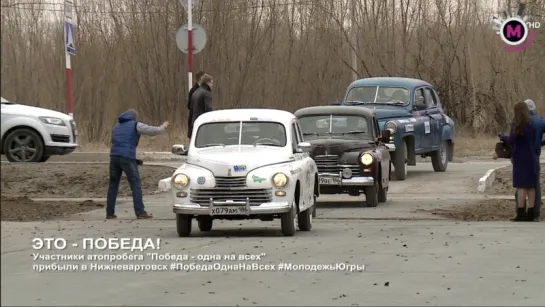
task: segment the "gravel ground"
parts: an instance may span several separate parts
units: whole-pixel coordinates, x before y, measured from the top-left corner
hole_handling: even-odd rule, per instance
[[[512,185],[512,166],[507,166],[509,167],[502,168],[497,171],[495,181],[493,185],[487,193],[491,194],[500,195],[507,195],[514,194],[514,189]],[[545,191],[545,164],[542,163],[541,166],[540,179],[541,191]]]
[[[108,164],[34,164],[10,163],[1,165],[2,196],[9,197],[50,198],[58,197],[71,198],[105,198],[107,193],[109,176]],[[139,167],[144,196],[152,194],[157,190],[158,180],[171,176],[174,170],[168,167],[143,165]],[[122,176],[118,197],[128,197],[132,196],[126,177]]]
[[[1,198],[1,214],[0,219],[3,221],[15,221],[20,222],[39,221],[62,218],[73,214],[90,211],[104,207],[104,204],[97,203],[90,200],[82,202],[68,202],[64,201],[48,202],[36,202],[26,197],[6,197],[2,195]]]
[[[490,199],[473,203],[469,203],[465,205],[456,205],[444,208],[428,210],[420,210],[418,211],[428,212],[434,215],[438,215],[450,219],[466,221],[508,221],[515,216],[514,204],[514,200]],[[545,216],[541,216],[541,221],[545,220]]]

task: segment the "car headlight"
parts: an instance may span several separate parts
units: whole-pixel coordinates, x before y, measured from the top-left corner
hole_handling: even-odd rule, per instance
[[[397,131],[397,124],[394,122],[390,121],[385,124],[384,129],[390,130],[392,135],[393,134]]]
[[[188,185],[189,183],[189,177],[184,174],[176,174],[172,179],[172,183],[174,187],[178,189],[182,189]]]
[[[59,118],[51,117],[39,117],[39,118],[43,123],[52,125],[65,126],[65,125],[64,121]]]
[[[374,159],[372,155],[368,153],[364,153],[360,158],[361,163],[366,166],[368,166],[372,164]]]
[[[278,188],[283,187],[288,183],[288,177],[283,173],[277,173],[272,177],[274,185]]]

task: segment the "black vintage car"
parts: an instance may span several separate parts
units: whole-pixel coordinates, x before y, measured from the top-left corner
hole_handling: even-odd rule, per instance
[[[312,145],[309,153],[317,165],[320,188],[320,194],[347,194],[358,197],[362,192],[366,195],[366,204],[370,207],[376,207],[379,202],[386,202],[390,178],[391,167],[389,151],[385,144],[390,141],[390,130],[380,130],[379,125],[373,110],[364,107],[338,106],[319,106],[300,109],[295,114],[298,120],[304,136],[304,140]]]

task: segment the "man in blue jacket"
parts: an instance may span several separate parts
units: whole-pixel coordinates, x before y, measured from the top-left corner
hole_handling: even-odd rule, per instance
[[[535,114],[536,107],[534,101],[530,99],[526,99],[524,102],[527,104],[530,111],[530,117],[532,122],[536,128],[536,132],[535,147],[537,158],[537,171],[535,193],[535,197],[534,212],[533,216],[528,216],[528,220],[539,220],[540,214],[541,200],[540,177],[540,163],[539,159],[541,152],[541,146],[543,146],[543,136],[545,133],[545,119],[542,118]],[[515,191],[515,204],[517,203],[518,195]]]
[[[138,168],[138,162],[136,158],[136,150],[141,135],[155,136],[164,133],[169,124],[168,122],[164,122],[161,126],[156,127],[147,125],[137,121],[137,112],[133,109],[129,109],[119,115],[117,124],[113,127],[112,132],[109,173],[109,186],[107,195],[106,218],[111,219],[118,218],[115,214],[115,205],[120,181],[123,171],[126,175],[132,192],[135,213],[138,219],[147,219],[152,218],[152,215],[147,213],[144,208],[142,191]]]

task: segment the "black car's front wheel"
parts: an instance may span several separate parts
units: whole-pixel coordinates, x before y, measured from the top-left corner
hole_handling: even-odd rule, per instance
[[[407,175],[407,146],[406,141],[402,140],[399,145],[396,149],[392,160],[394,167],[394,171],[396,178],[396,180],[400,180],[401,181],[406,179]]]
[[[369,207],[377,207],[379,202],[379,186],[378,182],[375,181],[374,185],[372,186],[368,186],[364,187],[364,191],[366,199],[366,205]]]

